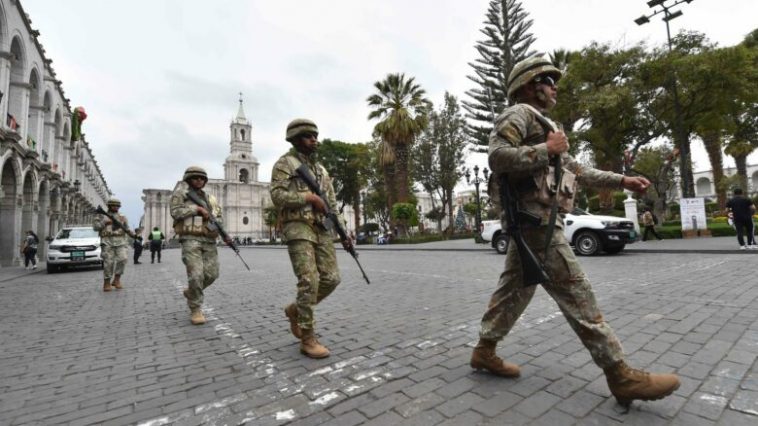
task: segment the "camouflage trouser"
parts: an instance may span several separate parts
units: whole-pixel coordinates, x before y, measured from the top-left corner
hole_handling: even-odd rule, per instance
[[[336,252],[331,238],[320,238],[320,243],[315,243],[305,240],[293,240],[288,242],[288,250],[294,272],[298,279],[296,304],[298,309],[298,322],[300,327],[304,329],[312,329],[314,325],[314,306],[330,295],[340,282],[340,277],[336,259]]]
[[[104,280],[111,280],[114,275],[122,275],[128,258],[128,251],[126,245],[114,246],[103,244],[101,247],[101,256],[103,260],[103,270]]]
[[[554,299],[570,325],[590,352],[595,363],[602,368],[608,367],[623,359],[623,352],[620,342],[598,308],[592,289],[581,268],[561,229],[556,229],[553,235],[545,268],[552,282],[542,284],[547,293]],[[516,244],[512,240],[506,256],[505,270],[500,277],[497,290],[492,296],[487,310],[482,319],[480,337],[485,339],[500,340],[508,333],[521,315],[534,294],[536,286],[523,287],[520,260]],[[525,230],[524,236],[527,243],[540,260],[544,260],[545,248],[545,227]]]
[[[204,298],[204,289],[210,286],[219,276],[219,268],[217,248],[215,242],[208,242],[191,239],[181,240],[182,252],[182,260],[186,267],[189,289],[187,303],[190,308],[196,308],[202,306]]]

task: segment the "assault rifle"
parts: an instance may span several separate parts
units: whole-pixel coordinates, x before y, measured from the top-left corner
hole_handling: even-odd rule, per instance
[[[520,211],[518,208],[518,202],[514,195],[506,174],[502,174],[499,181],[501,202],[503,206],[507,219],[507,233],[512,241],[516,243],[522,269],[522,276],[524,287],[538,284],[548,282],[549,278],[542,265],[525,241],[521,232],[522,220],[533,226],[539,226],[541,222],[541,218],[526,211]]]
[[[312,192],[322,199],[326,207],[326,217],[334,227],[342,242],[349,241],[347,234],[342,224],[336,214],[331,208],[326,198],[323,194],[314,176],[305,164],[301,164],[295,171],[306,184]],[[346,250],[355,260],[367,284],[370,284],[370,281],[362,267],[358,259],[358,254],[352,244]]]
[[[187,197],[195,204],[203,208],[207,211],[209,216],[208,223],[206,226],[209,230],[218,232],[225,243],[228,246],[232,249],[242,262],[249,272],[250,268],[240,254],[239,250],[218,221],[217,221],[208,205],[197,194],[194,190],[189,190],[187,193]]]
[[[136,234],[135,234],[117,219],[110,213],[105,211],[99,204],[95,210],[95,213],[105,216],[111,220],[112,227],[118,229],[123,229],[131,238],[136,239]]]

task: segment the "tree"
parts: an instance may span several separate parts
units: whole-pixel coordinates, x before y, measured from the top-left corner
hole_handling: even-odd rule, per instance
[[[484,26],[480,31],[485,38],[477,42],[475,48],[480,57],[470,64],[475,74],[467,76],[476,86],[465,93],[473,100],[462,102],[467,113],[466,117],[475,123],[468,125],[468,131],[482,152],[486,149],[492,127],[493,115],[509,105],[507,97],[507,79],[514,65],[531,54],[530,48],[535,39],[529,32],[532,22],[518,0],[491,0],[485,17]]]
[[[337,200],[342,203],[339,209],[342,213],[345,204],[350,205],[355,213],[355,229],[359,229],[361,213],[361,190],[367,186],[370,159],[369,147],[365,144],[352,144],[324,138],[318,150],[319,159],[332,177]]]
[[[416,138],[424,129],[427,125],[428,113],[431,108],[431,103],[425,96],[425,91],[416,83],[414,77],[406,78],[405,74],[388,74],[384,80],[375,82],[376,93],[367,98],[367,103],[372,110],[368,117],[369,120],[377,119],[381,120],[374,126],[374,135],[379,136],[381,141],[379,156],[379,162],[383,172],[388,196],[387,200],[388,208],[398,202],[407,202],[409,198],[409,152]]]
[[[272,205],[264,208],[264,222],[269,228],[269,240],[273,241],[278,230],[279,224],[279,209]]]
[[[420,138],[418,143],[413,152],[414,164],[413,174],[415,182],[419,182],[432,199],[439,198],[443,214],[446,210],[448,217],[453,217],[453,203],[454,189],[464,173],[464,149],[471,143],[466,131],[466,125],[456,98],[447,92],[444,96],[444,104],[439,111],[434,111],[430,113],[429,125]],[[437,225],[441,229],[441,219]]]
[[[669,146],[664,145],[656,147],[643,147],[636,156],[632,171],[645,177],[651,182],[651,188],[644,194],[643,199],[647,205],[653,205],[653,210],[656,216],[662,218],[666,217],[667,208],[667,195],[676,185],[674,165],[678,155],[678,149],[673,149]]]

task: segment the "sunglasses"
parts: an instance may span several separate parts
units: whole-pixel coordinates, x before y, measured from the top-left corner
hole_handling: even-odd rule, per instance
[[[551,87],[555,87],[556,86],[556,82],[554,78],[550,76],[544,75],[535,78],[533,81],[536,84],[543,84],[547,85]]]

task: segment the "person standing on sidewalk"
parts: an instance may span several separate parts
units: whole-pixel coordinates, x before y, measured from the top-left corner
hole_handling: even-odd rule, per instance
[[[135,236],[133,243],[134,254],[133,257],[134,264],[140,264],[139,259],[143,250],[143,237],[141,236],[140,229],[138,228],[134,230]]]
[[[324,225],[327,202],[331,207],[336,205],[335,192],[327,171],[318,160],[316,154],[319,145],[317,125],[309,119],[296,119],[288,124],[285,139],[295,147],[280,158],[273,167],[270,193],[273,203],[279,210],[283,226],[283,231],[293,269],[298,281],[296,301],[285,307],[285,313],[289,321],[292,334],[301,340],[300,352],[311,358],[324,358],[329,356],[329,350],[318,341],[314,332],[314,307],[331,294],[341,281],[333,242],[334,236]],[[327,199],[323,200],[309,190],[308,186],[295,171],[301,165],[306,165],[316,179]],[[351,247],[351,242],[347,240],[342,243],[347,248]]]
[[[112,198],[107,201],[106,205],[109,213],[122,224],[124,228],[113,226],[112,221],[107,216],[101,215],[96,215],[93,224],[93,228],[98,231],[101,239],[101,254],[103,261],[103,270],[104,280],[103,291],[108,292],[112,290],[112,287],[119,290],[123,288],[121,277],[124,271],[128,256],[128,243],[125,228],[128,229],[128,222],[126,217],[118,213],[121,205],[120,199]]]
[[[156,253],[157,255],[158,263],[161,263],[161,255],[162,245],[165,238],[165,235],[160,231],[159,227],[155,226],[147,238],[150,242],[151,259],[151,263],[155,263]]]
[[[646,207],[644,212],[642,216],[642,220],[644,228],[643,236],[642,237],[642,241],[646,241],[650,231],[659,241],[663,239],[655,230],[656,221],[654,216],[649,207]]]
[[[185,265],[188,279],[188,287],[182,292],[190,309],[190,320],[193,325],[204,325],[206,321],[201,308],[204,300],[204,291],[219,277],[219,267],[216,243],[219,234],[217,229],[209,228],[209,219],[213,216],[217,222],[221,222],[221,208],[214,196],[203,191],[208,179],[206,171],[202,168],[197,166],[190,166],[185,170],[182,180],[177,186],[172,195],[170,203],[170,213],[174,221],[174,229],[179,238],[182,249],[182,260]],[[196,195],[203,205],[196,204],[190,197],[190,193]]]
[[[753,214],[756,212],[756,208],[752,200],[743,196],[743,192],[741,188],[735,188],[733,191],[733,197],[727,201],[726,207],[728,212],[731,213],[734,224],[737,234],[737,239],[741,249],[758,249],[755,241],[754,232]],[[744,236],[747,237],[746,241]]]
[[[22,245],[21,251],[24,256],[25,269],[29,269],[31,264],[31,269],[37,269],[36,257],[38,246],[39,240],[36,234],[32,230],[28,230],[26,236]]]
[[[632,400],[656,400],[671,394],[681,383],[673,374],[654,374],[631,368],[626,364],[620,342],[598,308],[591,286],[564,235],[562,218],[553,212],[572,210],[576,181],[597,188],[624,188],[642,193],[649,185],[649,181],[641,177],[624,176],[583,166],[568,155],[568,139],[560,127],[543,116],[557,103],[557,82],[563,74],[544,56],[532,56],[515,65],[508,79],[508,97],[517,102],[500,113],[489,139],[489,163],[495,183],[504,175],[518,203],[518,211],[525,212],[538,219],[540,223],[521,226],[521,231],[527,245],[538,258],[549,278],[541,284],[558,305],[569,324],[589,351],[594,361],[604,372],[611,392],[620,404],[628,407]],[[519,366],[504,361],[495,354],[497,343],[506,336],[529,303],[536,289],[535,285],[524,287],[518,244],[511,244],[506,255],[505,268],[481,321],[480,338],[472,354],[470,365],[476,369],[483,369],[500,376],[517,378],[520,374]],[[560,157],[563,172],[558,185],[550,185],[550,177],[556,175],[549,166],[557,164],[555,157]],[[554,231],[547,223],[551,218],[556,220]],[[505,217],[506,223],[514,219]],[[489,194],[500,194],[493,190]]]

